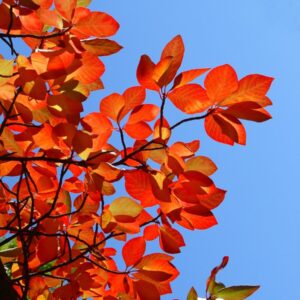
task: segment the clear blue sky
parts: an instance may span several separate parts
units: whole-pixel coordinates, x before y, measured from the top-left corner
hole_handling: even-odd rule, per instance
[[[173,285],[174,294],[163,299],[185,299],[187,292],[192,285],[204,296],[205,281],[210,271],[221,259],[224,255],[229,255],[231,260],[227,268],[220,274],[219,279],[227,284],[260,284],[262,289],[251,298],[255,300],[278,299],[296,299],[295,290],[299,287],[298,277],[300,245],[300,217],[299,178],[300,159],[299,155],[300,139],[299,113],[300,89],[299,80],[300,58],[300,0],[198,0],[174,1],[160,0],[142,1],[96,0],[92,7],[111,13],[121,23],[121,28],[115,39],[124,46],[123,51],[105,60],[107,71],[103,78],[107,89],[97,94],[95,102],[90,100],[89,109],[93,110],[98,109],[98,98],[114,91],[122,92],[126,88],[136,84],[135,71],[140,55],[146,53],[157,61],[163,46],[177,34],[182,34],[186,48],[186,53],[182,68],[212,67],[226,63],[232,64],[240,76],[255,73],[276,77],[269,95],[275,104],[270,110],[273,116],[271,121],[261,124],[252,123],[246,124],[248,136],[246,147],[220,145],[206,138],[203,129],[203,124],[195,123],[178,130],[178,139],[190,140],[196,137],[201,139],[201,154],[208,155],[217,163],[219,169],[214,179],[218,186],[228,190],[227,198],[215,212],[220,225],[206,231],[184,232],[187,245],[174,261],[182,274]]]

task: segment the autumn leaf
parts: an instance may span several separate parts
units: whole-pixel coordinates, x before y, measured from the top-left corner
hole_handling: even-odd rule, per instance
[[[169,93],[168,92],[168,97],[177,108],[184,112],[188,114],[193,114],[202,112],[209,108],[214,102],[208,98],[206,91],[198,84],[187,84],[177,88]]]
[[[117,42],[107,39],[93,39],[91,40],[86,40],[82,41],[82,45],[86,50],[95,55],[99,56],[103,56],[110,55],[116,53],[122,49],[122,45],[121,47]]]
[[[223,65],[212,69],[207,75],[205,79],[204,83],[209,99],[215,102],[215,103],[219,102],[223,100],[229,96],[238,89],[238,80],[237,75],[234,69],[229,65]]]
[[[144,238],[140,237],[129,240],[123,247],[122,250],[122,254],[125,262],[127,266],[131,266],[136,264],[142,257],[145,253],[146,245]]]
[[[241,79],[238,84],[238,89],[233,94],[229,96],[220,103],[220,105],[225,106],[229,106],[236,103],[252,101],[257,103],[263,106],[271,104],[272,103],[266,103],[265,96],[271,85],[273,78],[257,74],[248,75]]]

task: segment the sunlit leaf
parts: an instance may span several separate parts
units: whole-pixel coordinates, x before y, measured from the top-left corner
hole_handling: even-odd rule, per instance
[[[168,97],[177,108],[186,113],[190,114],[199,113],[204,111],[210,107],[213,103],[215,102],[208,98],[206,92],[200,85],[196,84],[187,84],[177,88],[169,93]]]
[[[136,264],[142,257],[144,254],[146,248],[146,244],[144,238],[140,237],[129,240],[123,247],[122,250],[122,254],[125,262],[127,266],[131,266]]]
[[[110,204],[109,209],[113,216],[129,216],[134,218],[138,216],[141,212],[142,210],[142,206],[137,203],[133,200],[127,197],[121,197],[117,198]]]
[[[222,65],[211,70],[207,75],[205,79],[204,83],[209,99],[215,102],[219,102],[223,100],[234,92],[238,89],[238,80],[237,75],[234,69],[229,65]]]

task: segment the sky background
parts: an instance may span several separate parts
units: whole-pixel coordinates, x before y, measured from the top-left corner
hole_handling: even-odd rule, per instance
[[[250,298],[254,300],[279,299],[296,299],[295,288],[299,286],[298,279],[300,241],[299,230],[300,226],[299,171],[300,164],[299,149],[300,144],[299,115],[300,88],[299,84],[300,50],[300,0],[191,0],[179,1],[155,0],[147,1],[95,0],[91,8],[110,13],[122,24],[119,33],[113,38],[125,47],[121,52],[104,60],[107,70],[103,78],[106,89],[96,94],[88,103],[88,110],[97,110],[100,98],[112,92],[122,92],[126,88],[137,84],[135,73],[139,57],[146,52],[154,61],[158,61],[161,51],[166,43],[178,34],[182,35],[186,49],[185,56],[181,70],[193,68],[212,67],[227,63],[233,66],[240,77],[254,73],[272,76],[275,80],[268,95],[273,100],[274,106],[269,109],[273,116],[272,120],[262,124],[247,123],[247,147],[237,146],[232,147],[214,142],[205,136],[202,122],[191,123],[176,131],[177,139],[187,141],[197,138],[201,139],[201,149],[199,153],[211,157],[220,168],[213,178],[217,186],[228,190],[227,197],[221,206],[214,211],[220,225],[205,231],[184,231],[186,246],[174,261],[181,273],[180,277],[173,283],[173,295],[166,295],[163,299],[184,299],[191,286],[196,288],[200,296],[204,296],[205,282],[212,268],[219,263],[224,255],[230,255],[229,266],[219,274],[218,279],[227,285],[248,284],[261,284],[261,289]],[[166,108],[176,118],[175,111],[170,105]],[[150,94],[151,101],[159,100]]]

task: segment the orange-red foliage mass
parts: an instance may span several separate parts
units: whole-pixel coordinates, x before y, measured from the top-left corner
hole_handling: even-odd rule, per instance
[[[217,187],[210,177],[217,168],[210,158],[197,155],[199,140],[170,142],[170,137],[174,139],[176,128],[184,123],[203,119],[206,132],[213,140],[230,145],[246,143],[246,132],[241,120],[261,122],[269,119],[270,115],[264,108],[272,103],[266,95],[273,78],[255,74],[239,79],[234,69],[228,64],[209,69],[201,68],[178,72],[184,56],[184,44],[180,35],[174,37],[164,48],[158,63],[153,62],[149,56],[143,54],[137,68],[137,79],[140,85],[128,88],[122,93],[113,93],[100,100],[99,110],[86,115],[83,110],[83,104],[93,91],[104,88],[101,77],[105,70],[104,64],[99,57],[116,53],[123,47],[108,38],[117,32],[119,24],[113,17],[104,12],[94,12],[87,8],[91,0],[3,0],[0,5],[0,37],[3,47],[7,46],[12,58],[0,57],[0,250],[0,293],[10,299],[57,299],[66,300],[89,297],[106,300],[119,299],[155,300],[172,291],[170,284],[180,273],[172,263],[173,256],[185,245],[180,226],[191,230],[210,228],[218,223],[212,212],[224,199],[225,191]],[[171,126],[165,115],[167,105],[172,105],[188,115]],[[32,49],[28,57],[16,51],[14,40],[21,39]],[[155,91],[158,97],[155,103],[145,103],[148,90]],[[146,245],[156,239],[161,249],[156,253],[151,253]],[[116,190],[115,182],[124,182],[126,191],[122,194]],[[113,131],[120,135],[120,144],[112,144],[111,139]],[[193,82],[200,76],[204,77],[204,85]],[[120,247],[110,244],[112,239],[118,240]],[[124,265],[117,263],[116,256],[124,260]]]

